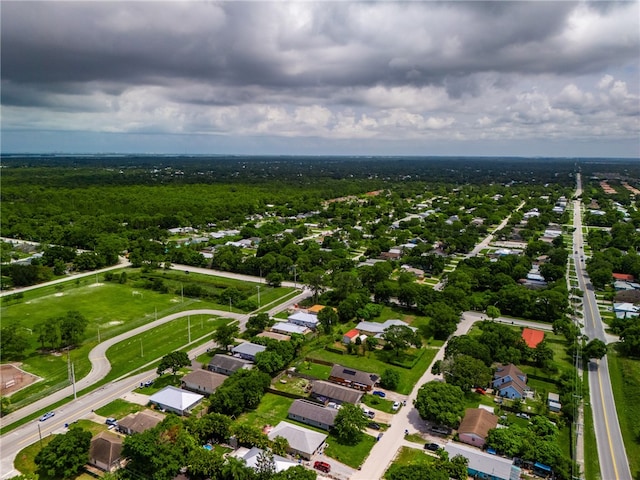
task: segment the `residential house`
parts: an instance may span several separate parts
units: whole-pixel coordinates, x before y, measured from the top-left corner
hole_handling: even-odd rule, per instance
[[[277,322],[271,327],[271,331],[282,334],[295,334],[306,335],[312,331],[304,326],[286,322]]]
[[[121,455],[123,443],[123,437],[114,433],[107,431],[103,431],[92,438],[90,445],[89,458],[89,464],[107,472],[112,472],[121,466]]]
[[[360,335],[359,331],[356,329],[352,329],[344,334],[343,336],[342,343],[346,344],[355,343],[355,339]]]
[[[550,392],[549,394],[548,392],[548,399],[547,403],[549,411],[557,413],[561,411],[562,406],[560,402],[560,398],[559,394]]]
[[[268,438],[272,441],[277,437],[284,437],[289,443],[288,453],[294,456],[298,456],[307,460],[310,460],[312,456],[318,452],[325,442],[327,435],[299,426],[290,423],[282,420],[279,424],[268,433]]]
[[[363,372],[358,370],[345,367],[335,364],[330,372],[329,381],[331,382],[367,392],[371,390],[379,380],[379,375]]]
[[[448,442],[444,447],[450,458],[460,455],[468,459],[467,471],[470,477],[486,480],[519,480],[521,477],[521,469],[513,464],[513,459],[508,459],[496,455],[492,455],[475,448],[465,445],[452,442]]]
[[[144,410],[137,413],[130,414],[118,421],[118,431],[129,435],[143,432],[154,427],[162,421],[165,417],[163,414],[149,410]]]
[[[319,428],[323,429],[328,431],[334,425],[338,410],[333,408],[329,408],[314,402],[302,399],[297,399],[292,404],[288,412],[288,417],[294,420]]]
[[[316,304],[308,308],[307,309],[307,313],[313,314],[316,315],[325,307],[324,305]]]
[[[626,318],[637,317],[640,312],[640,307],[637,306],[631,303],[614,303],[613,310],[617,318],[623,319]]]
[[[489,430],[496,428],[498,423],[498,417],[485,409],[477,408],[470,408],[465,411],[465,415],[458,429],[459,441],[481,448],[484,446]]]
[[[358,404],[362,398],[363,392],[325,381],[319,380],[312,383],[311,397],[316,400],[326,405],[327,403],[332,402],[339,404],[346,403]]]
[[[618,273],[613,273],[612,276],[614,280],[617,280],[629,282],[633,282],[635,281],[634,276],[630,274]]]
[[[184,390],[172,386],[168,386],[163,389],[150,396],[149,402],[164,411],[170,411],[182,416],[188,415],[192,409],[202,401],[203,395],[198,394]]]
[[[529,348],[536,348],[538,344],[544,340],[544,332],[542,331],[528,328],[524,328],[522,332],[522,337],[525,342]]]
[[[249,361],[243,359],[222,354],[216,354],[210,361],[208,365],[208,370],[214,372],[229,376],[239,369],[249,369],[253,368],[253,364]]]
[[[380,338],[386,329],[392,326],[406,326],[413,330],[413,331],[417,331],[416,327],[412,327],[404,321],[397,319],[389,319],[381,323],[375,322],[361,321],[356,325],[355,329],[359,331],[360,333],[371,336],[375,336],[376,338]]]
[[[269,338],[280,341],[289,341],[291,338],[291,336],[270,331],[265,331],[258,334],[257,337],[264,338]]]
[[[243,460],[247,466],[255,470],[259,468],[259,463],[261,456],[264,452],[261,448],[255,447],[249,449],[242,447],[235,451],[232,455],[239,459]],[[297,463],[281,456],[273,454],[273,460],[275,469],[274,473],[278,473],[297,465]]]
[[[207,395],[214,393],[215,391],[228,377],[222,374],[200,369],[201,370],[196,370],[182,377],[181,382],[184,389]]]
[[[319,321],[316,314],[315,315],[299,311],[288,317],[288,322],[293,324],[302,326],[310,329],[315,331],[318,325]]]
[[[231,351],[233,355],[242,359],[254,362],[256,354],[266,350],[266,346],[261,345],[248,342],[244,342],[234,347]]]
[[[526,375],[512,363],[507,365],[499,365],[494,375],[494,379],[492,385],[498,392],[499,396],[514,399],[521,399],[525,397],[525,392],[529,390],[526,383],[527,379]]]

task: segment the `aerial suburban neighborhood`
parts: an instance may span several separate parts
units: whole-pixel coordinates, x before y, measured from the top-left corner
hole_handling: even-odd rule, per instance
[[[30,172],[18,160],[4,169],[3,191],[15,201],[3,208],[2,271],[2,478],[243,479],[493,479],[631,479],[640,469],[635,401],[639,349],[640,277],[640,212],[637,206],[638,165],[560,161],[522,164],[519,160],[462,160],[454,172],[441,163],[355,163],[353,181],[335,181],[311,161],[308,168],[319,170],[317,183],[296,191],[284,170],[298,164],[242,159],[248,179],[261,168],[280,176],[286,191],[201,193],[217,206],[209,210],[196,194],[191,213],[133,213],[116,221],[108,215],[108,200],[99,200],[100,226],[90,216],[58,229],[44,228],[25,214],[30,205],[13,185]],[[184,178],[207,176],[200,164],[158,168],[153,159],[132,158],[128,164],[119,159],[118,180],[144,185],[148,177],[171,202],[186,202]],[[236,165],[224,164],[217,175],[233,179]],[[65,168],[52,167],[51,180],[63,182]],[[348,161],[330,167],[351,172]],[[429,167],[434,179],[418,176]]]

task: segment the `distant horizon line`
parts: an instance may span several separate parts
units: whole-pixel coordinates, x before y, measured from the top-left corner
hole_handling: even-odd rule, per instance
[[[102,156],[115,157],[150,156],[171,157],[261,157],[288,158],[297,157],[314,158],[333,157],[356,158],[468,158],[494,158],[517,159],[564,159],[568,160],[589,159],[636,160],[640,160],[640,156],[564,156],[542,155],[468,155],[460,154],[440,155],[418,154],[381,155],[369,154],[279,154],[275,153],[261,154],[249,153],[245,154],[241,153],[161,153],[153,152],[139,153],[129,152],[125,153],[109,152],[48,152],[44,153],[26,152],[0,152],[0,157],[14,157],[18,156],[37,157],[49,157],[62,156],[85,157],[89,156],[94,157]]]

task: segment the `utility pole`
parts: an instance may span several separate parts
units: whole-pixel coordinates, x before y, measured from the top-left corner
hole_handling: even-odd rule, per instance
[[[190,316],[188,316],[188,343],[191,343],[191,339],[190,322]]]
[[[70,351],[68,347],[67,350],[67,357],[68,361],[67,362],[68,375],[68,379],[71,383],[71,368],[70,355]]]
[[[39,422],[37,425],[38,425],[39,437],[40,447],[42,450],[42,437],[41,430]]]
[[[143,347],[142,338],[140,338],[140,343],[141,353],[141,357],[145,356],[144,355],[143,351]]]
[[[183,284],[181,281],[181,303],[184,303],[184,291]]]
[[[100,327],[98,325],[98,343],[101,343],[100,331]]]
[[[258,294],[258,307],[261,308],[260,291],[260,285],[257,286]]]
[[[77,399],[76,387],[75,376],[74,365],[72,362],[71,367],[72,383],[73,387],[73,391],[74,399]]]

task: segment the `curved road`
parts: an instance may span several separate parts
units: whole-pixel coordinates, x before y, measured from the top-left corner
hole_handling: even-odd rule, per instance
[[[63,424],[73,422],[85,416],[92,411],[120,397],[125,393],[132,390],[141,382],[156,377],[156,372],[154,368],[135,375],[116,380],[86,394],[56,409],[56,416],[45,422],[32,421],[0,437],[0,479],[7,479],[19,474],[13,467],[14,458],[20,450],[46,436],[57,431],[64,431]],[[238,320],[241,331],[251,314],[243,314],[207,309],[179,312],[159,319],[100,343],[88,354],[93,368],[88,375],[76,383],[77,391],[88,387],[104,378],[112,367],[105,355],[110,346],[165,323],[189,315],[215,315]],[[73,394],[73,387],[69,386],[41,400],[19,410],[1,419],[2,425],[6,426],[26,416],[42,409]],[[272,315],[297,303],[311,293],[304,288],[301,293],[290,299],[273,307],[268,313]],[[189,351],[190,358],[206,352],[207,345],[202,345]],[[218,275],[222,272],[203,269],[208,275]],[[246,277],[253,281],[257,280],[252,277]],[[184,269],[195,270],[184,266]],[[156,360],[148,363],[154,364]]]

